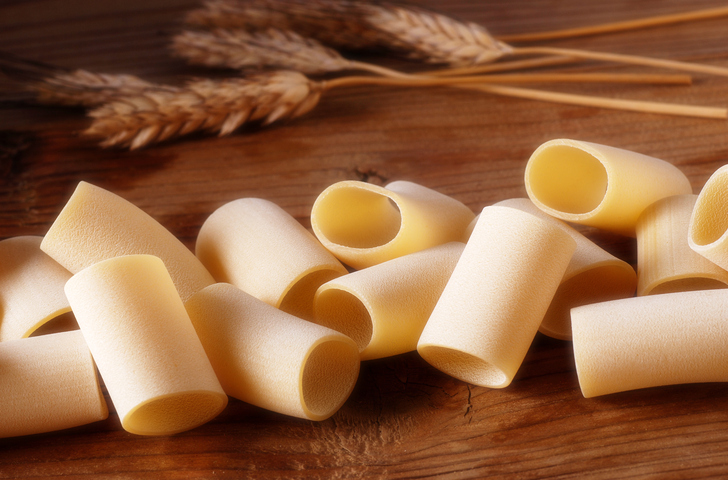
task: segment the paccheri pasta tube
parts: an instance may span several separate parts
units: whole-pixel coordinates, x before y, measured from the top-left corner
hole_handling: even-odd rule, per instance
[[[72,274],[39,249],[43,237],[35,236],[19,236],[0,241],[0,341],[24,338],[29,336],[48,321],[70,311],[70,306],[64,292],[65,284]]]
[[[0,437],[10,437],[48,432],[74,427],[106,419],[108,415],[108,409],[99,385],[98,377],[91,354],[80,331],[72,331],[15,340],[0,343]]]
[[[336,412],[344,403],[353,389],[358,377],[360,363],[358,349],[353,340],[343,334],[285,313],[255,298],[231,284],[219,283],[203,289],[186,302],[186,307],[202,343],[224,389],[231,396],[260,407],[288,415],[313,420],[324,420]]]
[[[728,341],[728,323],[725,316],[728,311],[728,290],[721,289],[652,295],[612,301],[578,307],[572,310],[573,345],[577,372],[582,392],[586,398],[624,391],[673,384],[728,381],[728,357],[725,352]]]
[[[728,269],[728,165],[724,165],[713,173],[700,191],[690,219],[688,239],[689,245],[693,250],[724,269]]]
[[[608,231],[634,237],[637,219],[646,207],[664,197],[692,193],[690,182],[678,168],[668,162],[631,151],[587,142],[564,139],[555,139],[542,144],[531,156],[525,169],[525,185],[529,198],[541,209],[552,216],[575,223],[593,226]]]
[[[327,249],[343,262],[356,269],[362,269],[410,253],[453,241],[460,241],[463,233],[475,215],[468,207],[455,199],[418,184],[404,181],[393,182],[383,187],[359,181],[343,181],[331,185],[320,194],[314,203],[311,215],[311,222],[314,233]]]
[[[314,307],[316,322],[346,334],[356,341],[361,351],[361,359],[366,360],[391,356],[415,350],[421,333],[464,248],[464,244],[456,242],[446,244],[396,258],[371,267],[348,274],[323,284],[316,293]]]
[[[81,181],[43,239],[41,249],[73,274],[101,260],[128,254],[148,254],[156,256],[163,260],[182,298],[185,299],[198,290],[214,283],[214,279],[190,250],[156,220],[128,201],[104,189]]]
[[[495,205],[516,208],[558,225],[576,241],[576,248],[559,286],[539,328],[540,333],[562,340],[571,340],[570,309],[577,306],[633,296],[636,288],[637,276],[632,266],[609,253],[570,226],[538,209],[528,198],[515,198],[496,203]]]
[[[728,284],[728,272],[692,250],[688,242],[689,223],[698,195],[679,195],[657,201],[644,211],[637,224],[638,295],[643,295],[718,288],[725,288]]]
[[[575,241],[560,227],[514,208],[498,206],[484,208],[469,240],[419,340],[418,352],[431,365],[457,378],[478,385],[495,388],[505,387],[510,383],[521,364],[564,274],[576,247]]]
[[[342,264],[322,246],[320,242],[296,220],[281,208],[269,201],[256,198],[245,198],[230,202],[217,209],[203,224],[198,235],[195,251],[197,256],[218,282],[231,283],[262,301],[302,318],[310,319],[313,314],[313,299],[316,289],[326,281],[347,273]]]
[[[222,411],[228,400],[217,379],[173,282],[162,261],[152,255],[126,255],[99,262],[76,273],[66,284],[65,290],[81,330],[92,353],[124,429],[132,433],[143,435],[168,435],[191,429],[208,421]]]

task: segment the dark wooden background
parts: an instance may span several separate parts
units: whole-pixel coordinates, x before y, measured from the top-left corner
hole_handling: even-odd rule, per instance
[[[538,336],[513,384],[502,390],[474,387],[434,370],[413,353],[363,364],[358,386],[345,406],[329,420],[318,423],[282,417],[233,400],[221,416],[200,428],[171,437],[138,437],[122,431],[114,411],[107,421],[63,432],[0,440],[0,478],[345,478],[350,477],[437,478],[699,478],[728,476],[728,386],[720,384],[671,386],[584,400],[579,390],[570,343]],[[637,151],[673,162],[689,176],[696,194],[714,169],[728,162],[727,122],[614,111],[505,98],[452,89],[406,90],[394,88],[362,87],[331,92],[308,116],[268,128],[248,128],[228,138],[195,137],[136,152],[102,150],[77,135],[89,122],[81,110],[5,104],[0,111],[0,238],[45,233],[79,180],[86,180],[121,195],[151,214],[191,248],[201,224],[215,208],[238,197],[255,196],[273,200],[307,226],[313,200],[330,183],[350,179],[381,183],[396,180],[415,181],[459,199],[476,211],[501,199],[525,195],[523,172],[530,153],[544,141],[559,137],[582,139]],[[184,76],[206,74],[169,55],[169,39],[195,1],[163,0],[100,2],[92,0],[0,0],[0,50],[66,67],[138,75],[156,81],[176,82]],[[418,0],[420,4],[485,25],[496,35],[579,26],[722,5],[713,0],[668,0],[584,2],[577,0],[460,0],[454,1]],[[728,67],[728,18],[588,38],[554,41],[548,44],[698,61]],[[568,85],[551,89],[615,97],[720,106],[728,105],[728,78],[696,77],[692,86]],[[592,232],[595,239],[629,262],[635,263],[634,240]],[[585,65],[564,70],[638,72],[646,69]],[[416,66],[388,58],[368,59],[413,71]]]

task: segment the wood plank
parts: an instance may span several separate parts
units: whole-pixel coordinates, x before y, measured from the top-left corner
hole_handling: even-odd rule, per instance
[[[702,478],[728,475],[727,386],[720,384],[662,387],[585,400],[578,389],[571,344],[538,336],[513,384],[501,391],[472,386],[436,371],[414,353],[364,363],[357,387],[345,406],[328,421],[313,423],[270,413],[235,400],[217,419],[195,430],[170,437],[140,437],[124,433],[114,412],[107,421],[62,432],[0,440],[0,478],[348,478],[498,478]],[[529,101],[445,88],[360,87],[332,92],[307,116],[267,128],[251,127],[227,138],[196,136],[139,151],[103,150],[77,134],[89,123],[81,109],[14,106],[0,109],[0,238],[45,233],[80,179],[116,192],[150,213],[191,248],[202,222],[216,207],[236,198],[255,196],[274,201],[308,227],[311,207],[318,193],[334,182],[350,179],[382,184],[394,180],[411,180],[457,198],[476,211],[502,199],[525,195],[523,172],[530,153],[544,141],[564,136],[633,150],[667,160],[685,171],[696,193],[715,169],[728,162],[728,140],[725,121],[653,115]],[[114,2],[30,0],[0,3],[0,43],[4,51],[65,67],[137,74],[156,81],[177,82],[184,77],[206,73],[169,56],[168,37],[180,27],[180,17],[197,2],[165,0]],[[570,27],[682,11],[689,5],[677,0],[635,2],[618,0],[596,3],[486,0],[421,0],[416,3],[486,25],[496,35]],[[658,56],[728,66],[727,18],[612,35],[554,41],[549,45]],[[726,79],[696,76],[692,86],[567,85],[554,90],[645,100],[726,106]],[[593,238],[632,264],[636,262],[634,240],[588,230]],[[644,68],[588,65],[563,67],[564,71],[639,72]],[[360,57],[409,71],[419,67],[391,57]],[[718,7],[720,1],[696,0],[688,8]]]

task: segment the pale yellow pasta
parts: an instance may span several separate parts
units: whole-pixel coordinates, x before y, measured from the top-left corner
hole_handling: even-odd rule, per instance
[[[244,198],[227,203],[211,214],[202,225],[196,243],[196,254],[203,264],[218,282],[230,283],[269,304],[302,318],[310,319],[313,314],[313,299],[316,289],[325,282],[348,272],[343,266],[315,237],[290,215],[272,202],[256,198]]]
[[[728,323],[725,318],[728,307],[728,290],[720,289],[652,295],[612,301],[578,307],[572,310],[573,345],[578,377],[583,396],[590,397],[643,388],[674,384],[728,381],[728,357],[725,352],[728,341]]]
[[[92,357],[80,331],[79,330],[8,341],[0,343],[0,429],[0,437],[10,437],[48,432],[74,427],[106,419],[108,415],[107,405],[100,388],[98,378]]]
[[[689,223],[698,195],[680,195],[670,197],[657,201],[643,212],[637,224],[638,295],[643,295],[720,288],[725,288],[728,284],[728,272],[708,260],[691,249],[688,240]]]
[[[475,216],[469,208],[455,199],[418,184],[404,181],[393,182],[384,187],[358,181],[343,181],[331,185],[318,196],[312,208],[311,222],[314,233],[327,249],[343,262],[356,269],[362,269],[410,253],[453,241],[460,241],[465,230]]]
[[[690,182],[678,168],[668,162],[631,151],[587,142],[565,139],[555,139],[542,144],[531,156],[525,169],[525,185],[529,197],[536,205],[547,213],[560,219],[634,237],[637,219],[644,209],[655,201],[668,196],[692,193]]]
[[[231,284],[219,283],[203,289],[186,302],[186,307],[203,345],[225,391],[231,396],[260,407],[283,414],[313,420],[323,420],[334,414],[348,398],[357,380],[360,366],[358,349],[353,340],[340,333],[283,312],[255,298]]]
[[[481,386],[500,388],[510,384],[534,338],[573,253],[576,247],[574,240],[558,226],[516,209],[491,205],[483,210],[471,236],[419,340],[418,352],[428,363],[456,378]]]
[[[688,236],[689,246],[696,252],[724,269],[728,269],[728,165],[724,165],[715,171],[710,177],[701,190],[692,213],[689,225]]]
[[[570,226],[538,209],[528,198],[515,198],[496,203],[496,205],[514,208],[530,213],[557,225],[570,235],[576,243],[576,249],[574,253],[546,314],[539,328],[540,332],[548,336],[563,340],[571,340],[570,309],[577,306],[633,296],[637,285],[637,276],[633,267],[626,262],[612,255]]]
[[[198,290],[215,281],[190,250],[156,220],[128,201],[104,189],[81,181],[43,239],[41,249],[71,272],[75,273],[99,261],[122,255],[135,254],[148,254],[156,256],[163,260],[182,298],[185,299]]]
[[[314,308],[316,322],[346,334],[358,343],[362,361],[396,355],[415,350],[421,333],[464,248],[464,244],[456,241],[396,258],[371,267],[348,274],[323,284],[316,293]]]
[[[64,285],[72,274],[39,249],[43,237],[35,236],[19,236],[0,241],[0,341],[4,341],[28,337],[48,321],[70,311],[70,306],[64,292]]]
[[[168,435],[194,428],[216,416],[227,405],[227,398],[218,381],[171,278],[160,258],[149,255],[127,255],[99,262],[75,274],[66,285],[65,290],[81,330],[92,353],[124,429],[132,433],[143,435]]]

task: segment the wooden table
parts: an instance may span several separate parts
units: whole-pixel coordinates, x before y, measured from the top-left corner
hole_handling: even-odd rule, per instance
[[[339,413],[320,423],[288,418],[232,400],[220,417],[197,429],[170,437],[138,437],[123,431],[113,410],[107,421],[62,432],[0,440],[0,478],[334,478],[357,477],[406,478],[547,478],[699,478],[728,476],[728,387],[717,383],[656,388],[585,400],[580,392],[570,343],[538,335],[513,384],[499,391],[470,385],[434,370],[414,353],[363,363],[356,389]],[[114,191],[148,212],[191,248],[203,220],[221,204],[242,197],[263,197],[278,204],[308,227],[312,202],[325,187],[340,180],[361,180],[380,184],[395,180],[412,180],[458,199],[476,211],[499,200],[524,195],[523,170],[531,152],[544,141],[562,136],[625,148],[667,160],[687,173],[696,194],[713,171],[728,161],[726,121],[627,112],[516,99],[445,88],[419,89],[359,87],[333,91],[306,117],[265,128],[246,128],[227,138],[197,136],[133,152],[100,148],[77,134],[89,124],[83,110],[9,105],[0,110],[0,238],[45,233],[80,179]],[[154,81],[174,82],[183,76],[206,74],[169,55],[168,44],[184,13],[197,4],[188,0],[97,2],[90,0],[13,0],[0,3],[0,46],[22,57],[100,72],[132,73]],[[626,0],[586,3],[581,1],[419,0],[419,4],[486,25],[495,36],[616,21],[722,5],[716,0],[634,2]],[[553,45],[655,56],[728,66],[728,18],[547,43]],[[722,106],[728,102],[728,79],[696,75],[692,86],[566,85],[549,87],[555,90],[622,98]],[[635,265],[634,239],[594,233],[593,237],[611,251]],[[564,71],[641,72],[639,67],[606,67],[590,63],[564,67]],[[419,66],[386,57],[365,58],[412,71]]]

